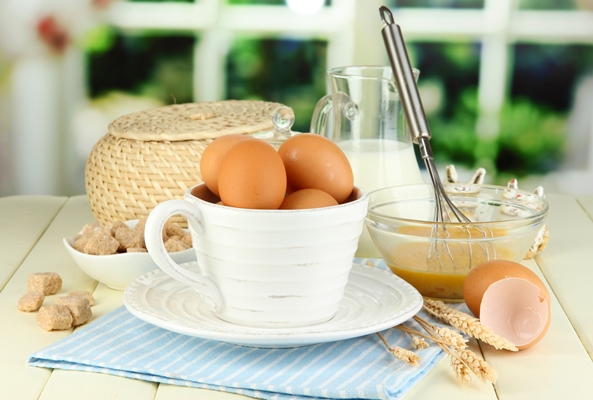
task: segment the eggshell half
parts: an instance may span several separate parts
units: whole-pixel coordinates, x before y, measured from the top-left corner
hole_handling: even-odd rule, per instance
[[[548,294],[543,292],[538,285],[522,278],[504,278],[489,285],[483,296],[480,308],[480,319],[482,324],[489,327],[495,333],[509,340],[520,350],[533,346],[543,338],[548,329],[550,322],[550,303],[548,299]]]

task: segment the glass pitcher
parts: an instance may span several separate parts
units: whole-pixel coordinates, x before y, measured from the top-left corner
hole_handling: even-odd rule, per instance
[[[392,69],[387,66],[347,66],[328,70],[330,93],[319,100],[313,113],[311,125],[311,132],[325,136],[339,145],[350,161],[353,171],[355,184],[368,192],[385,187],[407,184],[424,183],[415,155],[412,142],[406,127],[405,115],[392,76]],[[365,228],[358,247],[356,257],[380,257]],[[415,69],[414,73],[416,80],[420,72]]]

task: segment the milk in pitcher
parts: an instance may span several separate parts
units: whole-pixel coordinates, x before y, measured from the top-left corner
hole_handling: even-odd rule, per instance
[[[394,140],[378,139],[360,139],[358,140],[346,140],[338,143],[350,162],[353,171],[355,184],[368,192],[378,189],[391,186],[410,184],[424,183],[411,144]]]
[[[411,144],[395,140],[377,139],[356,139],[342,141],[337,143],[344,152],[350,162],[353,172],[355,185],[361,187],[367,192],[386,187],[399,185],[423,183],[423,179]],[[365,226],[360,238],[356,256],[368,258],[380,256]]]

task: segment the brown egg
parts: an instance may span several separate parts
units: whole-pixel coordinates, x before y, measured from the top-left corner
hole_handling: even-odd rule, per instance
[[[251,139],[238,142],[230,148],[222,160],[218,176],[218,186],[220,197],[224,205],[233,207],[259,209],[277,209],[281,204],[285,196],[287,183],[286,174],[282,160],[275,149],[270,144],[258,139]]]
[[[338,202],[329,194],[323,191],[316,189],[303,189],[293,192],[286,196],[279,209],[304,209],[328,207],[331,206],[338,205]]]
[[[535,273],[528,268],[518,263],[505,260],[492,260],[475,266],[468,274],[464,283],[463,292],[465,302],[472,313],[480,318],[482,324],[489,327],[494,332],[512,342],[520,350],[531,347],[543,338],[549,327],[551,306],[550,295],[545,285]]]
[[[202,179],[211,192],[218,196],[219,195],[218,184],[218,176],[221,163],[222,160],[232,146],[241,141],[248,139],[253,139],[252,137],[240,134],[229,134],[217,138],[210,143],[203,152],[200,161],[200,170],[202,177]]]
[[[215,194],[211,192],[205,183],[203,183],[198,185],[192,189],[192,195],[205,201],[213,203],[216,203],[220,201],[219,197],[215,195]]]
[[[353,191],[353,173],[349,161],[343,152],[337,145],[327,138],[314,134],[303,133],[290,137],[277,149],[285,165],[289,188],[296,191],[309,188],[318,189],[328,193],[339,203],[343,203]]]

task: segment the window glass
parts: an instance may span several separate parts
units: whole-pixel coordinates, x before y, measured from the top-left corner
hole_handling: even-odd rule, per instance
[[[91,98],[100,97],[114,91],[120,91],[142,96],[146,96],[154,98],[165,104],[191,102],[193,97],[192,89],[193,49],[195,37],[169,35],[165,36],[143,36],[125,35],[115,33],[108,48],[103,51],[96,51],[88,53],[88,63],[89,94]]]
[[[248,5],[246,4],[253,5],[283,5],[285,4],[285,0],[226,0],[227,4],[234,5]]]
[[[495,139],[479,137],[476,133],[478,110],[477,86],[479,78],[480,44],[413,43],[408,46],[413,65],[420,69],[419,87],[433,136],[431,142],[437,163],[470,167],[488,165],[488,173],[504,183],[510,177],[522,177],[532,174],[544,174],[565,167],[575,169],[586,168],[589,149],[593,87],[593,45],[517,44],[511,50],[512,69],[509,73],[508,95],[499,115],[499,134]]]
[[[227,60],[227,90],[226,95],[227,99],[250,100],[262,100],[282,103],[292,108],[295,114],[295,123],[293,130],[301,132],[309,132],[310,120],[315,104],[326,92],[326,59],[327,43],[323,41],[311,40],[238,38],[233,44]]]
[[[437,162],[469,165],[473,165],[475,161],[475,154],[474,150],[476,143],[475,129],[477,114],[477,89],[479,73],[479,64],[480,46],[476,43],[415,43],[407,45],[413,66],[421,70],[418,82],[419,89],[432,133],[431,144]]]
[[[518,9],[531,10],[569,10],[573,9],[578,8],[579,4],[585,6],[586,1],[576,0],[519,0],[518,5]]]
[[[127,0],[125,1],[134,2],[144,2],[142,3],[151,2],[175,2],[192,3],[195,1],[191,0]]]
[[[226,0],[226,3],[230,5],[285,5],[287,0]],[[331,0],[325,0],[325,6],[331,6]],[[307,1],[305,0],[296,0],[299,1]]]
[[[576,169],[586,167],[586,159],[589,146],[591,121],[590,113],[593,95],[593,45],[517,44],[513,48],[514,67],[511,78],[510,94],[511,100],[502,113],[499,143],[500,150],[497,162],[499,168],[515,170],[522,174],[550,172],[564,163]]]
[[[484,0],[396,0],[391,2],[395,7],[435,8],[483,8]]]
[[[514,48],[514,70],[512,80],[511,97],[524,97],[553,111],[565,112],[569,110],[573,90],[575,85],[583,74],[593,72],[593,46],[589,45],[522,44],[516,44]]]

